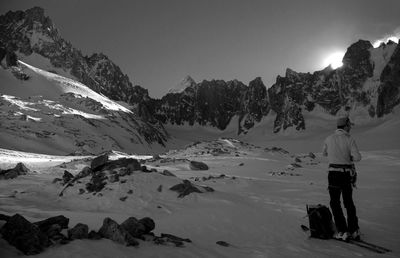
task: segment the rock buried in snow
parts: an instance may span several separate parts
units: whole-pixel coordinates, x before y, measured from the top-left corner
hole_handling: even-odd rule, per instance
[[[127,231],[117,223],[111,219],[109,218],[105,218],[103,222],[103,224],[98,233],[103,237],[119,243],[128,246],[136,246],[140,244],[130,235],[128,231]]]
[[[190,165],[189,163],[190,169],[195,170],[207,170],[209,169],[207,164],[203,163],[204,162],[194,161],[190,161]]]
[[[87,225],[86,224],[78,223],[76,226],[68,230],[68,238],[72,240],[77,239],[84,239],[88,238],[88,233],[89,229]]]
[[[230,245],[230,244],[224,241],[217,241],[216,244],[226,247],[229,247]]]
[[[49,240],[47,236],[39,229],[39,227],[33,224],[28,221],[22,216],[18,214],[13,215],[1,229],[0,232],[5,240],[12,245],[22,252],[26,255],[31,255],[38,254],[44,250],[49,244]]]
[[[179,193],[178,198],[182,198],[187,195],[194,192],[197,193],[209,192],[213,192],[215,190],[210,187],[197,187],[192,184],[189,180],[183,180],[183,182],[174,186],[170,188],[170,190],[175,191]],[[198,189],[201,188],[202,190]]]

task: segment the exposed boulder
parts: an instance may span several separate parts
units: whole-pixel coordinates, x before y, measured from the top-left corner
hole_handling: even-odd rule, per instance
[[[207,170],[209,169],[208,165],[203,162],[195,161],[190,161],[190,165],[189,163],[190,169],[195,170]]]
[[[21,175],[26,175],[26,174],[31,171],[22,163],[18,163],[14,168],[5,170],[0,170],[0,179],[12,179],[17,177]]]
[[[47,236],[39,229],[39,227],[31,223],[22,216],[18,214],[13,215],[1,229],[0,232],[5,240],[12,245],[22,252],[26,255],[33,255],[41,253],[45,248],[49,246],[49,240]]]
[[[126,230],[113,220],[109,218],[105,218],[103,222],[103,224],[98,233],[103,237],[119,243],[128,246],[135,246],[139,245],[139,242],[138,242],[131,236],[127,230]]]
[[[77,239],[84,239],[88,238],[88,233],[89,229],[87,225],[86,224],[78,223],[76,226],[68,230],[68,238],[72,240]]]
[[[68,228],[69,220],[70,219],[62,215],[57,216],[51,217],[41,221],[35,222],[34,224],[39,227],[41,231],[46,232],[50,229],[52,225],[56,224],[60,226],[63,230],[64,229]]]
[[[122,223],[121,226],[123,228],[128,232],[134,237],[139,238],[146,232],[146,228],[144,224],[139,222],[135,217],[130,217]]]
[[[208,192],[212,192],[215,190],[210,187],[197,187],[192,184],[189,180],[183,180],[183,182],[174,186],[170,188],[170,190],[175,191],[179,193],[178,198],[182,198],[192,193],[199,193]],[[202,190],[198,189],[201,188]]]
[[[93,159],[91,163],[91,169],[94,171],[96,171],[103,167],[107,162],[108,162],[109,158],[108,154],[103,154]]]
[[[144,227],[144,233],[147,234],[151,232],[151,231],[155,229],[155,224],[154,220],[149,217],[145,217],[139,220],[140,225],[141,223]]]
[[[74,178],[73,174],[72,174],[66,170],[65,170],[62,178],[63,180],[63,185],[68,184],[66,183],[70,183],[70,181]]]
[[[102,190],[105,186],[107,184],[106,181],[107,178],[104,172],[99,171],[94,174],[93,175],[89,183],[86,184],[86,190],[89,192],[98,192]]]

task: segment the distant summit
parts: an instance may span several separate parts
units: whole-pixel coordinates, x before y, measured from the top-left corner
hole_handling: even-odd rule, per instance
[[[186,76],[173,88],[172,88],[167,92],[170,93],[179,93],[183,92],[186,88],[190,87],[194,87],[196,84],[196,83],[192,77],[188,76]]]

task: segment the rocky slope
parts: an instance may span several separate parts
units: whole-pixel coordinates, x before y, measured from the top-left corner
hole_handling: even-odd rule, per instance
[[[290,128],[303,131],[307,126],[305,114],[318,110],[334,116],[345,112],[356,118],[369,120],[381,117],[392,112],[393,108],[400,103],[399,91],[400,47],[395,41],[383,44],[378,48],[374,48],[369,41],[360,40],[349,47],[343,59],[343,66],[335,70],[329,67],[312,73],[298,73],[288,68],[284,77],[278,76],[275,83],[270,87],[263,84],[261,78],[256,78],[247,85],[236,80],[230,81],[214,80],[197,83],[190,77],[185,78],[180,84],[161,99],[153,99],[148,95],[148,91],[140,86],[133,86],[129,79],[114,62],[102,53],[85,56],[69,42],[62,38],[50,18],[45,16],[42,8],[36,7],[25,11],[9,12],[0,17],[0,57],[7,66],[15,65],[18,59],[24,60],[36,55],[48,60],[50,69],[81,82],[97,92],[103,94],[113,100],[127,102],[135,112],[146,122],[160,128],[161,124],[190,125],[198,124],[211,126],[223,130],[233,121],[238,121],[237,134],[246,133],[268,115],[274,117],[273,132],[277,133]]]

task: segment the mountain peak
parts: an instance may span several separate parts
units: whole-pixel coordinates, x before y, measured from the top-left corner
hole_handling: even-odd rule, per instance
[[[187,88],[195,86],[197,84],[191,76],[187,75],[173,88],[172,88],[167,92],[170,93],[179,93],[183,91]]]

